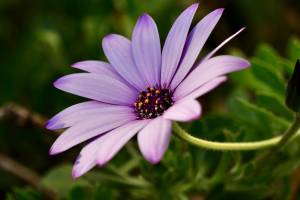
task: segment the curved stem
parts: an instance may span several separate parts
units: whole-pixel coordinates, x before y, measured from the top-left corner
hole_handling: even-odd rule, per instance
[[[278,144],[277,145],[277,149],[280,149],[285,144],[296,134],[300,127],[300,114],[297,114],[295,118],[295,121],[294,122],[282,137]]]
[[[186,141],[194,145],[199,147],[213,150],[230,151],[239,151],[256,150],[275,146],[279,144],[282,145],[287,142],[290,140],[288,139],[294,138],[298,136],[300,136],[300,131],[298,131],[300,126],[300,117],[298,116],[297,116],[295,121],[287,131],[286,133],[281,136],[277,136],[270,139],[262,140],[263,141],[247,142],[215,142],[197,138],[191,135],[184,130],[176,123],[174,123],[173,131],[181,138]]]

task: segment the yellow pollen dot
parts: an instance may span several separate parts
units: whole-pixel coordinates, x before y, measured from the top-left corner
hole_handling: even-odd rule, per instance
[[[146,104],[149,103],[149,99],[145,99],[145,101],[144,101]]]
[[[156,94],[160,94],[160,90],[157,89],[155,92]]]
[[[138,103],[138,107],[140,107],[144,104],[141,102],[140,102]]]
[[[147,97],[151,96],[151,93],[147,93],[146,95]]]
[[[145,109],[145,113],[148,113],[150,111],[147,109]]]
[[[159,99],[156,99],[155,102],[155,104],[158,104],[159,103]]]
[[[151,86],[150,91],[154,91],[154,88],[152,87]]]
[[[134,102],[134,106],[136,107],[137,106],[137,102]]]

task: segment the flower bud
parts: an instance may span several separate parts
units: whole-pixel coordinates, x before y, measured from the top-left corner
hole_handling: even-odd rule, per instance
[[[299,60],[297,60],[294,71],[290,80],[288,83],[286,93],[286,104],[289,108],[295,112],[300,113],[300,64]]]

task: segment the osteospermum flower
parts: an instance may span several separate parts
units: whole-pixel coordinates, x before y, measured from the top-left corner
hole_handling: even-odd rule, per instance
[[[65,76],[57,80],[53,85],[58,89],[87,98],[92,100],[71,106],[58,114],[48,121],[47,128],[52,130],[66,128],[65,132],[60,135],[51,148],[50,154],[56,154],[64,151],[82,142],[94,139],[82,149],[74,165],[73,172],[73,177],[79,177],[95,166],[106,164],[136,133],[139,149],[146,160],[154,164],[161,160],[169,144],[171,133],[171,127],[172,121],[179,121],[184,122],[199,118],[201,114],[201,106],[195,99],[213,89],[226,80],[225,74],[243,69],[249,66],[249,62],[241,58],[227,55],[212,57],[217,50],[241,31],[241,30],[226,40],[208,55],[196,62],[199,53],[222,14],[223,9],[217,9],[206,16],[189,32],[190,26],[198,4],[193,4],[178,17],[172,27],[161,50],[159,34],[154,20],[147,14],[140,16],[133,30],[131,41],[121,35],[111,34],[105,37],[102,42],[102,46],[109,63],[98,61],[84,61],[76,63],[72,66],[86,72],[77,73]]]

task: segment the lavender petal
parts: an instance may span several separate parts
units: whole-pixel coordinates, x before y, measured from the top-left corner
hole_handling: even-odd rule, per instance
[[[163,118],[162,117],[158,117],[153,120],[138,133],[138,142],[139,148],[145,159],[151,163],[154,164],[158,163],[162,158],[168,146],[170,141],[171,131],[171,121]]]
[[[51,130],[55,130],[70,127],[75,125],[81,122],[86,120],[95,118],[102,115],[104,116],[108,114],[109,115],[116,114],[114,115],[128,113],[132,113],[132,108],[127,106],[112,105],[96,101],[86,101],[88,102],[79,103],[65,109],[59,113],[57,114],[48,121],[46,128]]]
[[[112,104],[127,105],[131,105],[136,98],[137,92],[125,83],[105,75],[96,74],[90,73],[76,73],[78,74],[73,74],[65,76],[57,80],[54,84],[55,87],[61,90],[77,95],[95,100]]]
[[[182,100],[177,102],[164,113],[163,118],[170,120],[185,122],[187,121],[191,121],[199,118],[201,114],[201,107],[198,101],[197,101],[193,99],[184,99]]]
[[[137,120],[129,123],[110,132],[106,134],[102,137],[98,139],[99,141],[99,146],[97,152],[97,163],[101,166],[105,165],[108,161],[112,159],[115,154],[130,140],[137,132],[149,123],[149,120]]]
[[[75,68],[80,69],[84,71],[92,73],[103,74],[118,80],[123,81],[123,77],[122,79],[119,74],[114,70],[113,66],[105,62],[101,61],[88,60],[86,61],[81,61],[73,64],[72,67]]]
[[[178,99],[182,98],[195,90],[207,82],[215,78],[231,72],[238,71],[246,68],[250,66],[250,63],[246,60],[238,57],[225,55],[224,56],[220,56],[214,57],[202,63],[191,72],[186,78],[177,88],[174,93],[174,99]]]
[[[127,123],[136,119],[135,114],[131,113],[122,113],[124,114],[111,113],[113,114],[99,115],[92,118],[88,118],[83,122],[71,127],[61,134],[56,140],[52,146],[50,150],[50,154],[52,155],[60,153],[80,143],[107,132],[115,128],[123,125]]]
[[[110,63],[119,74],[129,83],[133,86],[140,91],[144,89],[146,85],[146,82],[142,79],[136,66],[133,57],[131,47],[132,45],[130,41],[126,38],[122,36],[115,34],[110,34],[103,39],[102,44],[103,49],[106,56]]]
[[[161,53],[160,39],[156,24],[152,18],[147,14],[143,14],[145,15],[140,16],[135,26],[132,36],[132,50],[135,62],[138,70],[143,77],[146,81],[148,86],[154,86],[155,84],[159,84],[160,78]]]
[[[175,89],[178,85],[186,76],[194,64],[194,63],[205,43],[222,15],[224,9],[217,9],[206,16],[199,22],[188,36],[188,38],[184,49],[183,58],[171,84],[171,89]]]
[[[176,20],[171,29],[166,39],[162,52],[162,56],[161,77],[161,85],[164,87],[169,86],[169,85],[178,66],[180,59],[182,55],[184,45],[186,41],[187,36],[193,17],[197,9],[198,5],[199,4],[194,4],[188,8],[184,11],[181,14]]]

